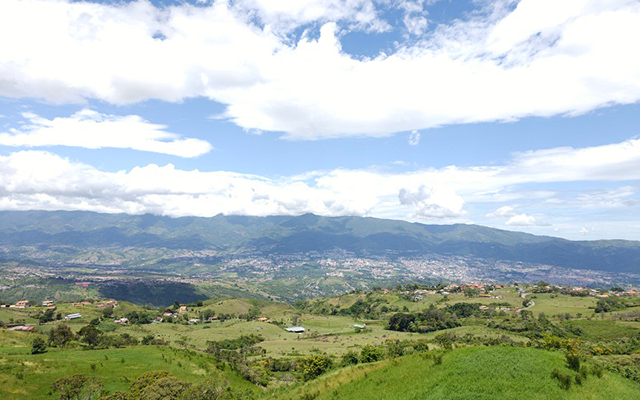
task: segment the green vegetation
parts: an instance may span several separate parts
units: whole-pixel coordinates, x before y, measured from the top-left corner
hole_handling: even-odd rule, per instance
[[[0,398],[92,398],[113,399],[172,398],[268,399],[443,398],[557,398],[561,399],[640,398],[640,315],[633,297],[615,297],[616,303],[626,305],[616,311],[594,313],[602,292],[576,296],[565,290],[540,291],[540,286],[474,287],[480,293],[471,297],[463,287],[411,285],[387,289],[357,290],[344,295],[298,302],[294,305],[258,299],[223,298],[193,301],[184,305],[176,300],[163,307],[139,306],[123,301],[116,303],[97,299],[76,303],[57,302],[54,315],[45,307],[1,308],[4,329],[0,329]],[[528,310],[519,308],[524,297],[534,302]],[[286,332],[285,327],[303,326],[304,333]],[[35,332],[7,329],[33,325]],[[548,314],[537,310],[540,304],[557,312]],[[63,319],[70,314],[81,314],[80,318]]]
[[[580,384],[573,384],[567,391],[553,376],[555,371],[570,377],[574,382],[576,374],[565,365],[565,359],[561,353],[534,349],[503,347],[468,347],[445,353],[440,359],[415,355],[387,361],[372,368],[353,367],[323,377],[301,388],[290,398],[302,398],[305,394],[307,398],[328,399],[360,399],[364,398],[387,399],[496,399],[602,399],[639,398],[637,384],[612,374],[605,374],[600,378],[591,374]]]

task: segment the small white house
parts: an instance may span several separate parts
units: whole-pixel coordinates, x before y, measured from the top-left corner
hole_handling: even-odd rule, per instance
[[[77,313],[73,313],[75,314],[70,314],[66,316],[65,315],[65,320],[67,320],[78,319],[82,317],[81,314]]]
[[[286,331],[294,333],[303,333],[305,332],[305,328],[298,326],[295,327],[285,328]]]

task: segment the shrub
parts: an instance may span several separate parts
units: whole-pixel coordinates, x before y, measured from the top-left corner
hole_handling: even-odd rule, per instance
[[[552,378],[556,379],[559,381],[560,387],[566,390],[569,390],[571,386],[572,380],[573,380],[571,375],[562,373],[558,369],[554,369],[552,373]]]
[[[580,369],[580,358],[578,353],[573,351],[567,351],[566,355],[567,367],[575,371],[579,371]]]
[[[361,353],[360,360],[362,363],[366,363],[375,362],[384,359],[384,353],[382,349],[378,347],[367,344],[362,348]]]
[[[64,324],[62,324],[50,330],[48,339],[49,343],[49,346],[56,347],[63,347],[67,345],[74,337],[73,333],[69,327]]]
[[[41,338],[37,336],[32,343],[31,354],[38,354],[45,353],[46,351],[46,345],[45,341]]]
[[[298,367],[302,374],[304,380],[307,381],[315,378],[330,369],[333,363],[331,359],[326,356],[315,355],[300,359]]]
[[[60,399],[68,399],[93,398],[103,387],[101,382],[96,377],[88,377],[82,374],[77,374],[70,377],[62,377],[56,380],[52,385],[52,392],[60,392]]]
[[[344,354],[341,360],[341,364],[346,366],[347,365],[355,365],[359,363],[360,361],[359,355],[354,351],[348,351],[348,352]]]

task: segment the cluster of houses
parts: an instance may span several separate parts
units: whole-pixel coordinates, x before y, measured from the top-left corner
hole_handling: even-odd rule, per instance
[[[638,296],[640,292],[634,289],[622,290],[617,291],[617,290],[605,291],[597,289],[584,287],[565,287],[554,285],[541,286],[539,285],[533,285],[540,290],[544,290],[548,291],[559,290],[566,292],[580,294],[585,294],[591,297],[599,298],[620,297],[624,297],[626,296],[631,297]],[[521,288],[517,288],[521,291],[524,290]]]

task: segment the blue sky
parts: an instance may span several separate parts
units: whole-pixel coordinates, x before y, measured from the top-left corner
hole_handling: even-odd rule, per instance
[[[170,216],[232,214],[259,215],[285,214],[360,215],[440,224],[469,223],[576,239],[640,239],[639,197],[640,161],[640,57],[634,50],[634,38],[640,37],[640,6],[636,1],[532,0],[467,1],[273,0],[201,1],[128,1],[4,0],[0,5],[0,35],[17,39],[0,43],[0,209],[78,209],[102,212],[151,213]]]

